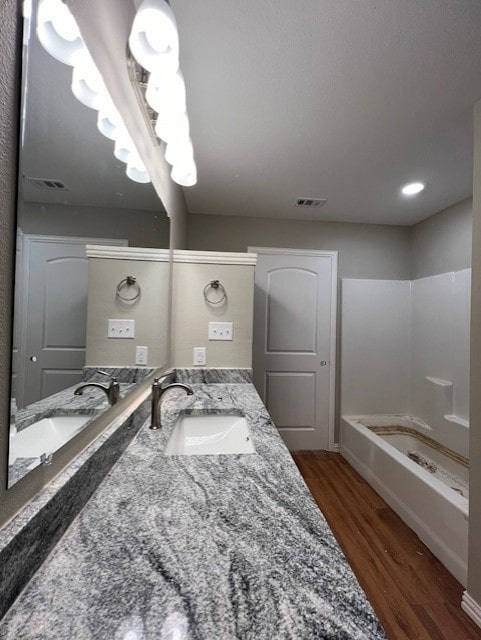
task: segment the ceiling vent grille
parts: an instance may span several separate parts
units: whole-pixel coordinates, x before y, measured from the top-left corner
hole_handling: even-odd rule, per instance
[[[52,179],[30,178],[30,176],[27,180],[39,188],[45,189],[56,190],[60,191],[61,190],[68,190],[68,188],[65,184],[58,180]]]
[[[303,197],[297,199],[295,205],[301,207],[310,207],[310,208],[314,207],[319,208],[326,204],[327,199],[317,198]]]

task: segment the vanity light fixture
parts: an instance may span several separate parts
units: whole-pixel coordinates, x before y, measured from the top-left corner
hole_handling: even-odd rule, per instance
[[[419,194],[420,192],[424,190],[425,186],[423,183],[419,182],[415,182],[407,184],[401,189],[402,194],[406,196],[411,196]]]
[[[186,91],[183,76],[179,68],[179,41],[175,17],[169,4],[164,0],[144,0],[138,9],[132,25],[129,41],[130,52],[137,63],[149,73],[145,91],[145,100],[150,108],[155,111],[155,134],[167,144],[165,155],[166,161],[172,166],[171,177],[180,186],[193,186],[197,181],[197,173],[190,134],[190,130],[186,106]]]
[[[141,160],[132,139],[129,135],[120,115],[115,107],[102,78],[82,38],[77,24],[66,4],[60,0],[39,0],[37,19],[37,35],[46,51],[61,62],[73,67],[71,88],[75,97],[84,105],[98,111],[97,127],[102,134],[115,142],[114,156],[126,164],[126,175],[135,182],[146,183],[150,182],[150,177]]]

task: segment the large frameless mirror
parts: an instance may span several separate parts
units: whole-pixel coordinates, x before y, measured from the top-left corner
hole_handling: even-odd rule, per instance
[[[97,127],[98,112],[80,103],[71,91],[72,68],[61,63],[46,52],[35,33],[38,1],[34,0],[30,16],[25,19],[22,80],[22,91],[14,319],[14,336],[12,348],[12,369],[9,480],[10,487],[82,428],[93,416],[75,412],[75,404],[59,418],[72,418],[48,426],[48,433],[37,426],[40,418],[48,415],[51,397],[67,389],[69,398],[75,398],[73,391],[85,376],[85,361],[88,281],[88,260],[85,247],[91,245],[169,248],[169,221],[164,209],[151,184],[135,183],[127,177],[125,164],[113,156],[114,142],[101,135]],[[162,307],[168,313],[168,270],[164,270],[166,282],[158,284],[163,296]],[[95,414],[110,407],[106,394],[96,393],[98,403],[92,408]],[[128,384],[121,381],[121,396],[128,391]],[[102,362],[105,367],[118,363]]]

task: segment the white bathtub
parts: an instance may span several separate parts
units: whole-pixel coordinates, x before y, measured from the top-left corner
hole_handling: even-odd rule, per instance
[[[468,500],[398,450],[367,427],[383,424],[395,424],[394,416],[346,416],[341,419],[340,442],[340,452],[346,459],[387,502],[414,531],[451,573],[466,587],[467,577],[468,525]],[[416,421],[407,416],[397,418],[396,422],[416,428]]]

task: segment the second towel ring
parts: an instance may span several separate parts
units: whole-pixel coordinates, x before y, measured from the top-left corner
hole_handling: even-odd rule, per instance
[[[203,294],[205,299],[209,304],[213,305],[217,305],[223,303],[227,299],[227,295],[224,287],[219,280],[212,280],[204,287]],[[218,300],[214,300],[208,296],[208,294],[210,287],[216,291],[220,291],[222,295]]]
[[[136,300],[140,297],[141,293],[141,288],[137,281],[135,276],[128,276],[120,281],[116,289],[116,296],[123,301],[128,302],[132,302]],[[126,286],[128,287],[132,286],[136,287],[136,294],[132,297],[126,297],[121,294],[121,290]]]

